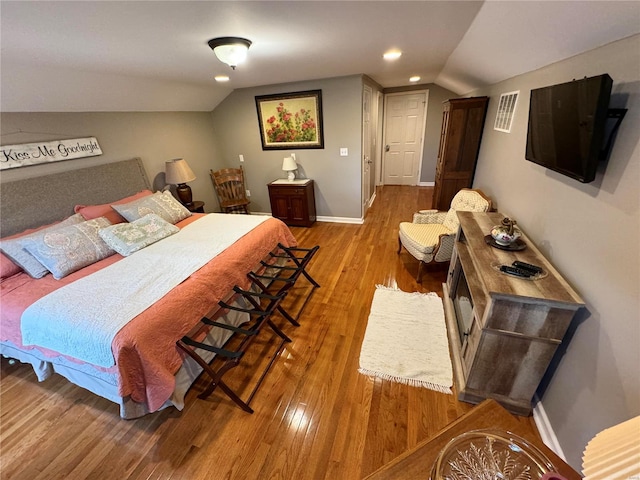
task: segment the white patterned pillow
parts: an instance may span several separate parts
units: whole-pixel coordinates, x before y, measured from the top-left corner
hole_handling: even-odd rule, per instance
[[[24,248],[30,253],[51,272],[56,279],[60,279],[73,272],[94,263],[115,253],[102,239],[98,233],[102,229],[112,224],[105,218],[102,217],[50,231],[38,239],[30,239],[25,242]]]
[[[34,278],[41,278],[48,274],[49,270],[31,254],[24,249],[24,243],[31,239],[40,239],[46,234],[51,231],[71,225],[78,224],[85,220],[80,214],[75,214],[60,222],[44,228],[40,228],[25,235],[19,234],[20,236],[13,238],[3,239],[0,243],[0,250],[16,264],[20,266],[24,271]]]
[[[168,222],[174,224],[190,216],[191,212],[174,198],[169,190],[164,192],[157,192],[152,195],[142,198],[126,204],[111,206],[130,223],[152,213],[156,214]]]
[[[179,232],[179,228],[169,223],[155,214],[149,214],[131,223],[123,223],[110,226],[100,230],[99,234],[106,243],[114,250],[118,253],[124,256],[128,256],[137,251],[164,238]]]

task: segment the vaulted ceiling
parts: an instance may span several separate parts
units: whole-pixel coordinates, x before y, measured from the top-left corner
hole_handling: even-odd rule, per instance
[[[408,85],[410,75],[421,76],[420,83],[434,83],[462,95],[474,89],[504,80],[640,32],[640,1],[228,1],[0,1],[0,110],[5,111],[210,111],[234,89],[365,73],[385,88]],[[243,36],[253,41],[247,61],[234,70],[218,61],[206,41],[219,36]],[[393,48],[404,52],[394,63],[383,60],[382,53]],[[231,81],[217,84],[214,75],[227,74]]]

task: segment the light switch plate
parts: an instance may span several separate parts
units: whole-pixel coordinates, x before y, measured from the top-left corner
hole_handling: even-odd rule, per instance
[[[340,150],[340,156],[348,156],[348,148],[344,147],[341,147]]]

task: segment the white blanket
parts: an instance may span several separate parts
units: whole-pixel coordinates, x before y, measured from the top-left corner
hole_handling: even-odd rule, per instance
[[[116,363],[110,346],[117,332],[130,321],[157,301],[237,240],[270,217],[260,216],[209,214],[186,226],[178,233],[149,246],[103,269],[63,287],[38,300],[23,312],[21,323],[23,344],[41,346],[99,366],[110,367]]]

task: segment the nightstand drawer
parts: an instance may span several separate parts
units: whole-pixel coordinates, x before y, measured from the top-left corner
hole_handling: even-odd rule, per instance
[[[276,195],[305,195],[305,187],[288,187],[274,186],[270,186],[269,189],[270,193]]]

